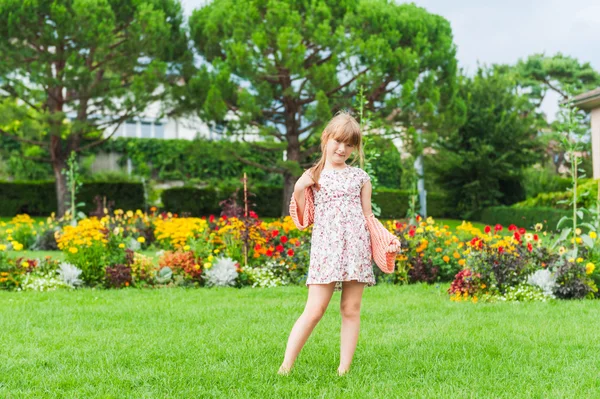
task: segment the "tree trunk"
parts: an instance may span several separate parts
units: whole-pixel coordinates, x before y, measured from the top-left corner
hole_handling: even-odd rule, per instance
[[[57,219],[64,215],[67,208],[68,191],[67,188],[66,176],[62,172],[66,166],[66,162],[61,159],[54,159],[52,163],[52,167],[54,172],[56,188],[57,202]]]

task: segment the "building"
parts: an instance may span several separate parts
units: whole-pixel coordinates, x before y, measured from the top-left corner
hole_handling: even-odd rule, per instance
[[[591,131],[592,151],[593,173],[594,179],[600,179],[600,87],[595,89],[578,95],[570,99],[570,103],[577,107],[590,113],[591,119]]]

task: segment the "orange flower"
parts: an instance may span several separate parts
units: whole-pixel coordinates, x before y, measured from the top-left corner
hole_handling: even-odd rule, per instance
[[[443,259],[446,263],[449,262],[450,259],[446,254],[443,258]]]

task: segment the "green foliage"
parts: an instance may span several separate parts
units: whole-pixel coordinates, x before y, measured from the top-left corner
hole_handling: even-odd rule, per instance
[[[184,74],[186,63],[191,62],[183,21],[182,5],[176,0],[144,2],[131,0],[109,1],[36,1],[5,0],[0,3],[0,96],[12,102],[12,116],[0,122],[0,132],[26,144],[42,146],[47,152],[55,174],[62,170],[71,151],[79,151],[102,141],[102,132],[110,126],[115,126],[143,112],[149,104],[163,99],[170,94],[170,83]],[[57,177],[59,215],[65,210],[66,181]],[[77,116],[67,115],[69,111]]]
[[[35,182],[0,182],[0,216],[13,216],[20,213],[26,213],[32,216],[37,215],[46,216],[56,211],[56,189],[53,181],[39,181]],[[144,209],[144,195],[142,183],[118,182],[84,182],[80,190],[79,197],[85,204],[81,211],[88,213],[95,209],[94,198],[97,194],[115,202],[115,207],[123,209]]]
[[[468,218],[484,208],[500,204],[510,204],[525,199],[525,192],[521,182],[521,172],[523,168],[534,163],[539,157],[537,153],[536,132],[532,118],[520,113],[528,99],[517,93],[514,81],[509,76],[495,68],[484,69],[480,68],[473,78],[465,77],[460,92],[468,108],[466,123],[454,133],[439,141],[436,147],[439,152],[436,158],[437,162],[432,164],[436,171],[438,184],[447,191],[450,203],[461,217]]]
[[[571,96],[591,90],[600,86],[600,74],[588,63],[580,63],[577,59],[558,53],[552,56],[548,56],[544,54],[532,54],[524,60],[520,60],[514,68],[514,71],[518,77],[518,83],[525,91],[535,106],[539,108],[548,91],[553,91],[560,95],[561,100],[566,100]]]
[[[544,193],[540,193],[536,197],[525,200],[515,204],[513,206],[518,208],[537,207],[551,207],[556,209],[567,210],[572,209],[571,198],[572,200],[573,195],[571,191],[567,191],[568,187],[564,191],[560,191]],[[598,186],[598,182],[591,179],[580,179],[578,189],[579,193],[577,202],[578,207],[587,208],[591,208],[595,206],[597,200]],[[567,179],[570,186],[571,184],[571,179]],[[562,180],[560,184],[564,184]]]
[[[570,178],[561,177],[552,168],[536,165],[523,170],[523,184],[525,191],[526,198],[529,199],[534,198],[543,193],[550,193],[564,191],[570,186],[571,182]],[[531,205],[534,206],[547,206],[545,205]]]
[[[203,139],[190,140],[176,139],[172,140],[127,138],[118,138],[104,143],[93,151],[115,152],[122,155],[119,162],[123,167],[129,157],[132,161],[134,174],[160,180],[187,180],[195,178],[207,183],[219,183],[230,180],[239,180],[245,171],[250,180],[267,181],[273,178],[270,174],[256,167],[245,164],[239,161],[234,154],[260,164],[274,164],[282,159],[282,149],[273,146],[274,150],[266,153],[257,152],[250,144],[242,142],[218,141]]]
[[[282,0],[268,2],[216,0],[193,12],[189,20],[191,37],[198,52],[210,65],[202,65],[184,89],[182,107],[199,112],[202,118],[224,125],[228,133],[235,134],[255,130],[259,135],[276,138],[285,144],[289,161],[297,164],[266,164],[261,166],[266,170],[284,175],[286,186],[290,188],[299,172],[299,165],[307,166],[319,148],[312,138],[322,131],[324,124],[340,109],[356,109],[355,97],[360,86],[367,88],[365,95],[374,118],[397,127],[427,124],[433,132],[448,129],[461,112],[456,106],[456,51],[448,21],[412,4],[397,4],[383,0],[340,2],[328,0],[305,2]],[[224,121],[225,110],[232,112],[237,116]]]

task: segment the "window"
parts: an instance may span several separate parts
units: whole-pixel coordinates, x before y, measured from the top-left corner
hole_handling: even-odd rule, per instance
[[[134,121],[127,121],[125,127],[124,137],[137,137],[137,123]]]
[[[163,139],[164,137],[164,128],[162,123],[156,123],[154,126],[154,137],[159,139]]]
[[[142,122],[141,125],[141,137],[144,138],[151,138],[152,136],[152,124],[149,122]]]

